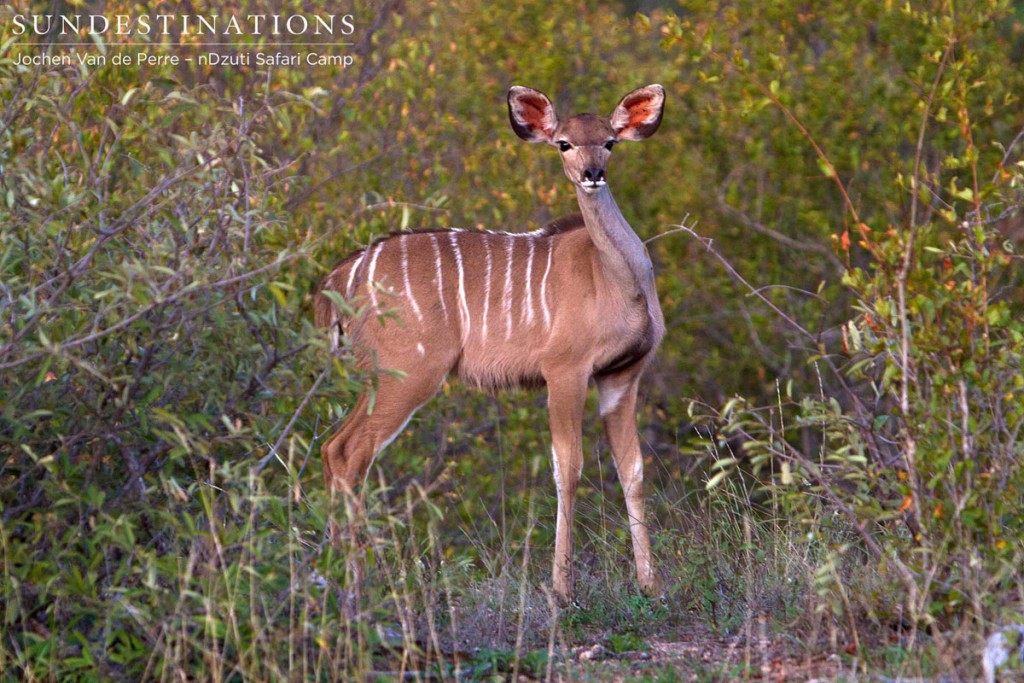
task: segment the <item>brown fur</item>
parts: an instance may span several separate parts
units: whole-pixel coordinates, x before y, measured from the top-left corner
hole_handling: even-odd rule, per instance
[[[643,139],[658,127],[664,98],[662,86],[649,86],[629,93],[609,118],[585,114],[560,123],[548,99],[538,91],[514,86],[509,93],[509,115],[514,131],[526,141],[550,143],[561,151],[564,173],[575,185],[581,214],[561,218],[536,231],[520,235],[474,231],[443,230],[392,234],[349,256],[325,278],[314,302],[316,323],[345,333],[359,364],[397,372],[378,374],[372,409],[368,394],[361,395],[338,431],[321,447],[326,485],[350,494],[363,482],[372,459],[403,429],[410,416],[437,392],[440,384],[452,373],[465,383],[490,392],[508,387],[547,385],[555,480],[559,498],[554,559],[554,592],[565,602],[571,596],[573,580],[571,560],[573,507],[583,456],[581,426],[588,382],[595,381],[609,442],[625,495],[638,577],[644,591],[656,589],[642,498],[643,463],[636,428],[637,387],[642,370],[651,360],[665,330],[649,258],[606,187],[605,168],[614,141]],[[341,320],[326,292],[337,292],[361,311],[357,319]]]

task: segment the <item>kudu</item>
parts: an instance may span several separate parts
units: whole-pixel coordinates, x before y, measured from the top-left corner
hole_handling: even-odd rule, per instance
[[[507,94],[511,126],[523,141],[549,143],[560,150],[564,171],[574,185],[581,214],[560,219],[541,229],[525,233],[448,230],[398,233],[378,240],[344,260],[325,280],[315,302],[317,323],[346,335],[361,365],[399,371],[379,374],[374,401],[365,393],[358,398],[339,430],[321,448],[326,485],[350,495],[363,482],[374,457],[400,433],[414,412],[433,396],[450,372],[469,384],[488,389],[547,384],[554,478],[558,496],[553,579],[554,593],[565,603],[573,590],[572,529],[575,497],[583,464],[582,423],[587,385],[593,377],[599,393],[599,408],[623,489],[640,587],[650,594],[656,586],[642,496],[643,465],[636,420],[637,382],[664,334],[664,323],[655,288],[652,266],[643,244],[622,215],[607,184],[607,162],[615,142],[644,140],[657,130],[663,113],[664,89],[651,84],[627,94],[608,118],[585,113],[560,122],[548,97],[535,90],[514,85]],[[355,320],[341,317],[325,291],[337,292],[346,299],[362,295],[366,311]],[[395,312],[397,320],[379,314]]]

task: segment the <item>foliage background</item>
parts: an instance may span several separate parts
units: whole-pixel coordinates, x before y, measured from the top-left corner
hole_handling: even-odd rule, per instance
[[[1021,235],[1024,13],[1019,3],[589,2],[494,4],[454,2],[190,2],[191,13],[330,11],[355,13],[354,67],[23,67],[14,58],[41,48],[16,44],[14,12],[151,12],[144,3],[24,2],[0,9],[0,490],[5,594],[0,666],[12,679],[349,677],[377,670],[436,668],[440,676],[518,671],[548,676],[574,644],[598,637],[613,651],[686,634],[744,632],[764,614],[811,659],[838,652],[851,669],[976,676],[983,637],[1021,615],[1021,301],[1014,243]],[[366,379],[326,357],[323,334],[310,326],[312,293],[326,271],[351,250],[395,229],[450,227],[527,230],[573,209],[573,194],[549,151],[521,144],[508,129],[503,97],[515,82],[545,90],[564,112],[608,112],[626,91],[655,81],[668,89],[667,114],[656,138],[615,151],[615,195],[651,252],[669,332],[645,384],[642,417],[654,531],[667,593],[653,602],[632,594],[621,498],[595,422],[587,425],[588,460],[579,510],[580,608],[566,615],[550,609],[545,591],[553,515],[543,395],[520,392],[487,398],[448,384],[374,467],[371,579],[354,581],[350,559],[366,550],[334,551],[323,542],[327,508],[316,452]]]

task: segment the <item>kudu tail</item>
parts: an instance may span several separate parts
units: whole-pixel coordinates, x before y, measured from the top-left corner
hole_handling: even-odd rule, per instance
[[[321,291],[315,295],[314,306],[314,319],[316,327],[328,327],[337,323],[339,318],[336,306],[329,297]]]
[[[336,267],[324,280],[314,299],[314,321],[316,326],[324,328],[344,324],[344,318],[335,303],[325,292],[335,292],[346,298],[351,296],[351,290],[355,288],[356,273],[351,271],[358,269],[363,259],[365,251],[361,250],[348,258]]]

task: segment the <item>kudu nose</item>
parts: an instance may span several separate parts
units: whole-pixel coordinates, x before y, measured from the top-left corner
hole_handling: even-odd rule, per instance
[[[604,169],[596,168],[589,168],[584,171],[584,182],[591,183],[602,184],[606,182],[605,173]]]

